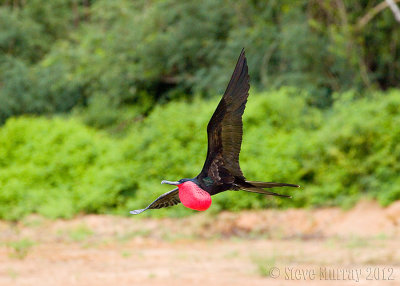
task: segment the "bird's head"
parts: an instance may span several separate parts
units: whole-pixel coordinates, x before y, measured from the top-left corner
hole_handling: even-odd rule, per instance
[[[179,197],[183,205],[191,209],[202,211],[207,210],[210,206],[212,201],[209,193],[204,190],[196,183],[194,179],[185,179],[187,178],[176,181],[169,181],[163,180],[160,184],[165,184],[176,185],[179,190]]]

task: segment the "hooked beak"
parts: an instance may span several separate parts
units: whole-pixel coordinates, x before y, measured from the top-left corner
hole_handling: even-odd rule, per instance
[[[160,183],[163,184],[178,185],[181,183],[177,181],[173,182],[175,181],[170,181],[164,180]]]

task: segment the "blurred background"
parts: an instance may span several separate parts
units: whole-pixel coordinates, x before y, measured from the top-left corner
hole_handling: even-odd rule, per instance
[[[382,275],[382,267],[392,267],[400,280],[399,238],[400,232],[400,13],[397,0],[300,0],[238,1],[230,0],[182,1],[164,0],[142,1],[114,0],[0,0],[0,263],[0,285],[109,285],[113,280],[122,284],[136,282],[158,285],[195,284],[200,274],[209,285],[284,283],[336,283],[331,280],[272,279],[269,271],[276,266],[283,274],[288,266],[310,269],[322,266],[363,269],[364,277],[369,266]],[[302,185],[300,190],[278,190],[291,195],[292,199],[273,198],[241,192],[226,192],[214,197],[212,207],[205,213],[199,214],[181,206],[143,213],[139,218],[129,217],[129,210],[142,208],[169,189],[159,181],[195,177],[204,163],[207,145],[206,126],[225,89],[242,48],[246,48],[251,84],[250,95],[244,117],[244,134],[240,163],[245,176],[253,180],[280,181]],[[51,269],[52,277],[43,268]],[[216,271],[220,278],[214,281]]]

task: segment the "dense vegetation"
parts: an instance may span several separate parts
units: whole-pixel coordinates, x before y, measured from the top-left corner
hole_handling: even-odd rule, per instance
[[[221,93],[241,48],[246,46],[253,86],[261,90],[290,86],[302,87],[309,94],[308,102],[321,107],[331,106],[335,92],[351,89],[361,93],[364,89],[399,87],[400,61],[400,30],[390,10],[379,0],[344,1],[340,0],[262,0],[242,1],[228,0],[184,1],[166,0],[138,1],[124,0],[54,0],[50,1],[34,0],[25,1],[11,0],[0,0],[0,122],[13,115],[30,113],[37,114],[69,111],[76,106],[115,107],[135,105],[140,113],[147,114],[155,103],[199,93],[206,95]],[[89,122],[103,127],[116,119],[111,116],[104,118],[104,113]]]
[[[21,117],[10,119],[0,130],[0,218],[17,219],[35,211],[49,217],[70,217],[80,212],[100,213],[109,212],[128,214],[128,210],[140,208],[170,188],[159,183],[163,179],[173,180],[197,175],[205,159],[206,145],[205,127],[218,100],[195,99],[191,102],[180,100],[158,107],[146,118],[130,124],[123,136],[112,136],[105,132],[93,129],[82,124],[78,117],[68,118]],[[281,193],[293,194],[293,199],[273,198],[242,192],[226,192],[213,197],[212,212],[224,209],[235,210],[250,208],[334,205],[349,206],[362,195],[378,199],[384,206],[400,198],[400,113],[400,92],[373,93],[362,99],[354,99],[354,92],[340,94],[332,109],[321,110],[307,103],[308,93],[286,88],[275,92],[251,94],[244,118],[245,133],[241,158],[241,166],[246,176],[252,179],[290,182],[302,184],[302,189],[279,189]],[[181,206],[147,213],[151,215],[182,215],[192,211]]]
[[[243,172],[250,179],[299,183],[305,187],[300,190],[279,190],[294,195],[293,199],[269,198],[255,194],[226,192],[215,197],[212,212],[224,209],[264,208],[269,206],[298,207],[329,205],[349,206],[362,196],[377,198],[384,206],[400,198],[400,80],[400,27],[384,0],[345,1],[341,0],[256,0],[246,1],[224,0],[187,1],[165,0],[28,0],[0,0],[0,218],[17,219],[34,212],[50,217],[70,217],[80,212],[95,213],[109,212],[127,214],[129,210],[143,207],[169,188],[159,185],[160,180],[195,176],[202,166],[206,151],[206,125],[228,81],[241,48],[246,47],[252,88],[244,119],[245,130],[241,161]],[[176,216],[192,212],[182,206],[149,214]]]

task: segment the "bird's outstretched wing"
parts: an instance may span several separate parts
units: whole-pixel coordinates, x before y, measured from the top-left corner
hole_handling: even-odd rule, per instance
[[[143,209],[135,210],[129,212],[132,214],[139,214],[147,210],[148,209],[158,209],[175,205],[180,203],[179,193],[178,188],[176,188],[160,196],[153,202],[150,205]]]
[[[244,50],[243,48],[240,55],[234,71],[226,90],[213,115],[207,127],[208,139],[208,148],[206,161],[201,172],[198,176],[199,182],[201,184],[209,182],[209,184],[216,184],[233,183],[234,178],[237,177],[244,179],[242,172],[239,165],[239,156],[242,140],[242,118],[247,100],[250,86],[249,81],[248,68]]]

